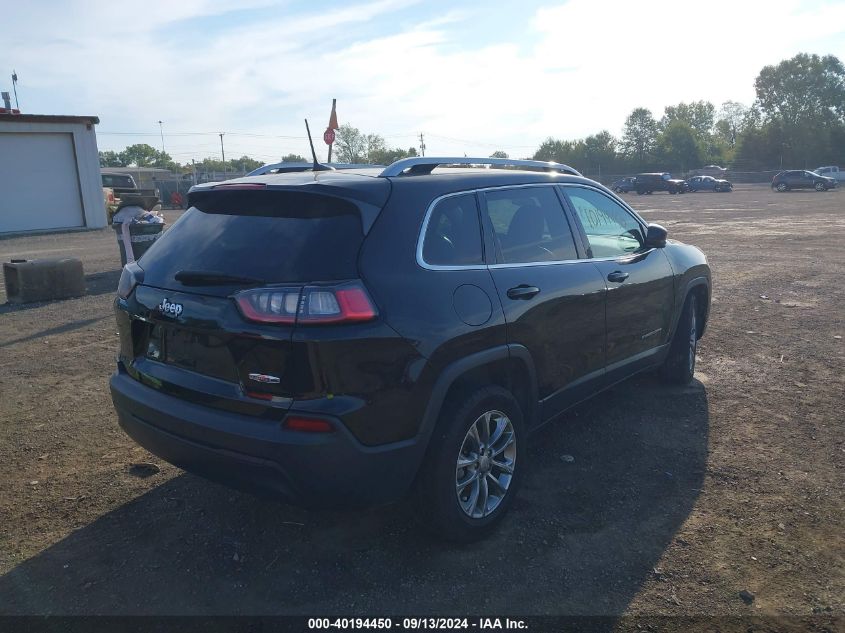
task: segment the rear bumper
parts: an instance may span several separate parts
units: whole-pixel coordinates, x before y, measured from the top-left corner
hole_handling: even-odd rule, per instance
[[[130,437],[153,454],[185,470],[224,484],[256,492],[268,493],[300,506],[314,508],[363,507],[393,502],[406,495],[416,475],[425,447],[415,439],[374,447],[361,445],[339,420],[332,420],[337,430],[332,433],[306,433],[282,429],[281,420],[269,420],[223,411],[184,401],[139,383],[121,369],[110,378],[110,390],[120,425]]]

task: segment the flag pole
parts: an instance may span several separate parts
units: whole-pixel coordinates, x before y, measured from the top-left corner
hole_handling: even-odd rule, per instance
[[[328,127],[331,129],[337,129],[336,106],[336,99],[332,99],[332,108]],[[328,147],[328,152],[327,163],[331,163],[332,156],[333,142]]]

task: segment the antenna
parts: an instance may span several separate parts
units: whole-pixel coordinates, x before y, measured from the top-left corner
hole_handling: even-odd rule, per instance
[[[323,165],[318,162],[312,139],[310,132],[310,128],[306,117],[305,121],[306,129],[313,159],[313,171],[333,170],[333,168]]]

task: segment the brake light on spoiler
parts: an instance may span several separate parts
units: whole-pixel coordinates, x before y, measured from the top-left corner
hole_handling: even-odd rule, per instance
[[[294,324],[335,324],[370,321],[377,316],[377,311],[364,286],[358,280],[329,286],[316,286],[277,288],[260,288],[247,290],[234,295],[234,299],[242,315],[249,321],[261,323]]]

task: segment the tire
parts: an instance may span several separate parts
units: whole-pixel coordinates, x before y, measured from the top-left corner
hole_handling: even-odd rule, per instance
[[[698,315],[696,309],[696,297],[693,293],[687,296],[675,334],[672,339],[668,355],[660,369],[660,377],[669,384],[684,385],[689,384],[693,379],[695,368],[695,357],[697,349],[698,331]]]
[[[489,386],[473,392],[467,392],[445,407],[432,437],[416,485],[417,504],[424,526],[442,539],[460,542],[472,542],[486,537],[503,518],[516,495],[525,465],[525,425],[521,408],[511,393],[497,386]],[[485,447],[485,442],[500,431],[499,439]],[[483,428],[496,427],[485,440]],[[478,450],[480,439],[483,452]],[[482,503],[483,494],[487,502]]]
[[[787,187],[786,183],[781,182],[776,185],[776,190],[781,193],[787,191],[788,189],[788,185]]]
[[[819,182],[815,184],[815,190],[819,192],[826,191],[826,187],[824,183]]]

